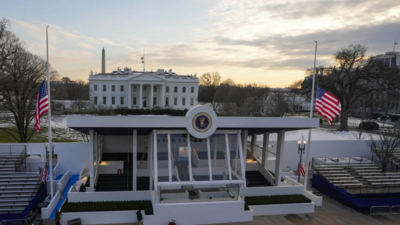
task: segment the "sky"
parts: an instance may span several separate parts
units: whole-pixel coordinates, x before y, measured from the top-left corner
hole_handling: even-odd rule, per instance
[[[10,20],[12,29],[26,44],[29,51],[42,57],[46,58],[46,45],[45,26],[49,25],[49,41],[50,63],[59,72],[60,76],[87,81],[90,71],[101,72],[101,51],[104,46],[106,53],[106,72],[110,72],[119,68],[130,67],[134,70],[143,71],[143,65],[140,60],[144,49],[146,53],[146,71],[161,69],[172,70],[178,74],[200,75],[207,72],[219,72],[223,79],[231,78],[237,83],[258,83],[274,87],[285,87],[304,77],[306,69],[313,66],[315,44],[314,40],[318,40],[317,66],[328,66],[333,64],[332,56],[336,51],[353,44],[361,44],[368,47],[367,55],[374,55],[393,50],[394,39],[400,40],[400,5],[398,0],[217,0],[184,0],[140,1],[132,0],[104,1],[98,0],[44,1],[0,0],[0,16]]]

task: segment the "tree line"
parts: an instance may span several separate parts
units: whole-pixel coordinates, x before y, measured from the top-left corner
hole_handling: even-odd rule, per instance
[[[255,83],[243,84],[236,84],[231,78],[221,81],[221,75],[217,72],[212,73],[206,73],[199,77],[199,81],[200,83],[198,97],[198,101],[211,104],[211,106],[219,115],[228,116],[276,116],[281,117],[293,112],[297,111],[299,103],[298,98],[301,95],[297,92],[293,91],[293,86],[285,89],[277,89],[271,88],[265,85]]]

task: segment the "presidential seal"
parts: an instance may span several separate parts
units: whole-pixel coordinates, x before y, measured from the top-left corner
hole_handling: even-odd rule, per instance
[[[201,113],[197,113],[193,118],[192,123],[193,128],[198,132],[204,132],[208,131],[211,128],[212,124],[212,120],[211,116],[207,113],[203,112],[199,112]]]

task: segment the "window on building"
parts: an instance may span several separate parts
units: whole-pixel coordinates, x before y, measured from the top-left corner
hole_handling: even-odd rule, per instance
[[[103,85],[103,91],[106,91],[106,85]]]
[[[166,92],[169,93],[169,86],[166,86]]]
[[[143,90],[146,91],[147,90],[147,86],[143,86]]]
[[[165,100],[166,107],[167,106],[169,106],[169,100],[168,96]]]
[[[123,92],[124,90],[124,85],[121,85],[120,87],[120,91]]]
[[[136,105],[137,104],[136,97],[133,97],[133,104]]]
[[[124,97],[120,97],[120,104],[123,105],[124,105]]]
[[[195,105],[194,104],[194,98],[191,98],[190,103],[191,106]]]
[[[114,106],[115,102],[115,97],[112,97],[112,103]]]
[[[136,92],[136,86],[133,86],[132,90],[133,88],[133,92]]]
[[[182,90],[183,93],[186,93],[186,87],[183,87]]]
[[[182,98],[182,105],[185,105],[186,99],[187,98]]]
[[[94,91],[97,91],[97,85],[94,85]]]
[[[112,85],[112,90],[114,93],[115,89],[115,85]]]
[[[191,93],[194,93],[194,87],[191,87]]]
[[[98,99],[97,101],[97,96],[94,96],[94,104],[98,104],[97,103]]]
[[[176,85],[174,88],[174,92],[177,93],[178,91],[178,87]]]
[[[154,92],[157,92],[157,86],[154,86],[153,88]]]
[[[174,104],[176,107],[177,103],[177,98],[174,98]]]
[[[153,99],[153,106],[156,105],[157,105],[157,98],[155,96]]]
[[[103,96],[103,104],[106,104],[106,98],[107,97]]]

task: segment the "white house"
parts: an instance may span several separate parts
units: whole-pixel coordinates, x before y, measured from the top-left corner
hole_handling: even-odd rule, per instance
[[[168,72],[163,69],[159,69],[155,72],[146,72],[132,71],[129,67],[122,70],[120,68],[110,73],[105,73],[105,52],[103,48],[102,57],[102,73],[96,74],[91,73],[89,77],[90,93],[90,98],[93,103],[110,107],[121,108],[165,108],[188,109],[197,105],[198,87],[199,79],[194,75],[178,75],[170,69]]]

